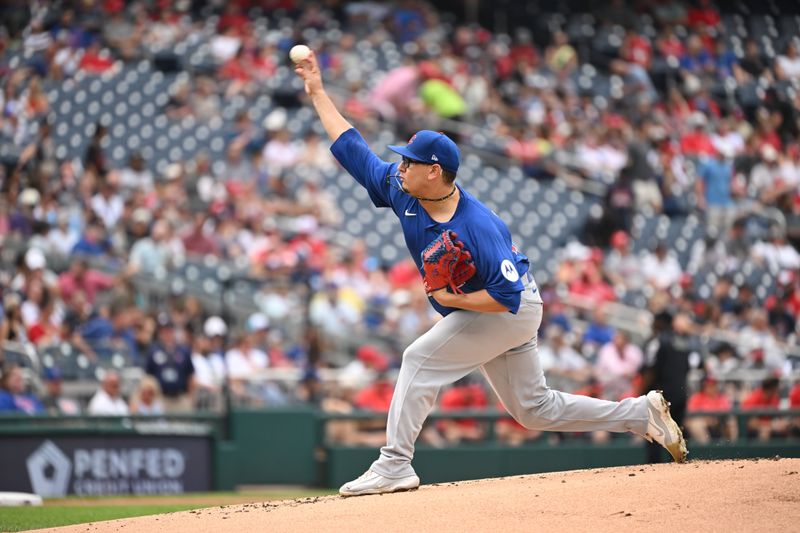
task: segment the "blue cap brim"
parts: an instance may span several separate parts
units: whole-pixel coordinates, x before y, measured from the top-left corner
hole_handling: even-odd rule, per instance
[[[420,161],[419,157],[408,149],[407,146],[392,145],[388,145],[387,148],[392,151],[396,153],[414,160]]]

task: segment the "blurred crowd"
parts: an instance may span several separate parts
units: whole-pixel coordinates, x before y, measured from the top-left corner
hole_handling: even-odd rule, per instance
[[[332,412],[388,410],[393,374],[405,346],[435,322],[412,261],[385,264],[370,255],[363,241],[349,239],[341,207],[325,185],[339,170],[317,130],[295,133],[277,113],[258,123],[246,111],[222,122],[224,103],[238,97],[254,103],[266,94],[288,106],[300,106],[301,91],[279,91],[269,86],[294,43],[305,41],[315,49],[337,100],[368,138],[388,124],[400,139],[427,125],[448,132],[466,148],[505,158],[535,181],[564,180],[578,188],[602,186],[601,208],[558,254],[556,269],[541,278],[546,307],[539,354],[552,387],[616,400],[653,386],[670,387],[686,411],[728,411],[734,407],[799,407],[796,338],[800,299],[800,59],[797,33],[774,35],[775,49],[729,28],[741,22],[710,1],[611,2],[585,14],[577,30],[556,24],[541,34],[521,27],[505,33],[461,21],[426,2],[304,2],[296,0],[214,2],[85,0],[80,2],[8,2],[1,6],[0,245],[14,251],[13,268],[0,271],[0,342],[56,350],[41,373],[42,389],[29,393],[19,368],[7,362],[0,385],[0,411],[108,414],[151,414],[225,408],[229,401],[248,406],[312,403]],[[52,134],[61,123],[45,88],[90,76],[113,78],[126,65],[145,59],[168,68],[182,68],[171,50],[199,39],[208,44],[208,59],[176,80],[158,116],[224,128],[224,159],[215,161],[205,152],[158,167],[143,151],[131,150],[123,164],[113,163],[107,151],[110,124],[97,123],[81,158],[61,158]],[[177,291],[156,304],[141,296],[136,282],[209,257],[244,265],[249,277],[265,282],[248,314],[211,312],[198,298]],[[699,219],[703,235],[683,264],[666,241],[648,242],[635,253],[635,216]],[[98,390],[89,398],[70,398],[60,389],[67,373],[59,359],[65,344],[97,368]],[[482,382],[470,378],[440,395],[442,410],[502,408]],[[472,419],[436,423],[424,436],[432,444],[484,438],[488,425]],[[630,292],[643,293],[653,324],[611,322],[617,305]],[[368,443],[381,441],[380,427],[340,421],[330,425],[331,439]],[[388,40],[402,52],[399,66],[376,73],[362,54]],[[687,430],[699,440],[736,431],[725,417],[695,417]],[[798,434],[798,421],[757,418],[751,430],[761,436]],[[540,437],[505,419],[494,430],[511,444]],[[748,264],[764,270],[772,282],[762,292],[738,274]],[[718,331],[739,333],[734,342],[707,342]],[[690,371],[703,375],[695,391],[685,387]],[[128,366],[143,370],[132,384],[124,380]],[[716,274],[704,289],[696,281],[711,268]],[[758,371],[759,380],[741,381],[739,371]],[[292,384],[265,377],[290,372]],[[288,16],[294,21],[288,32],[275,22]],[[752,217],[773,212],[766,226]],[[336,380],[321,377],[333,368]]]

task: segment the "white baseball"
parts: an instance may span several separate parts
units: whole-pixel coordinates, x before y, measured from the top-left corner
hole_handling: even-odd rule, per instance
[[[289,53],[290,58],[294,63],[298,63],[306,59],[310,56],[311,51],[309,47],[305,45],[300,44],[292,47]]]

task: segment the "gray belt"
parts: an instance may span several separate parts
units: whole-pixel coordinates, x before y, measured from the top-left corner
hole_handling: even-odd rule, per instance
[[[534,294],[538,294],[538,288],[532,275],[530,272],[526,272],[523,278],[523,283],[525,290],[530,290]]]

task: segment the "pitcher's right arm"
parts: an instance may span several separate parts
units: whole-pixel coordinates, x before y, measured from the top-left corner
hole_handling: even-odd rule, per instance
[[[313,105],[319,116],[323,126],[332,141],[336,141],[343,133],[353,127],[341,114],[325,91],[316,57],[313,50],[308,58],[296,64],[295,72],[303,79],[306,93],[310,96]]]
[[[373,153],[363,138],[350,122],[345,119],[325,91],[316,57],[312,51],[308,58],[296,64],[295,71],[304,81],[305,89],[310,98],[323,126],[333,143],[331,150],[333,154],[340,163],[368,192],[375,207],[389,207],[392,203],[387,178],[393,165],[382,160]]]

